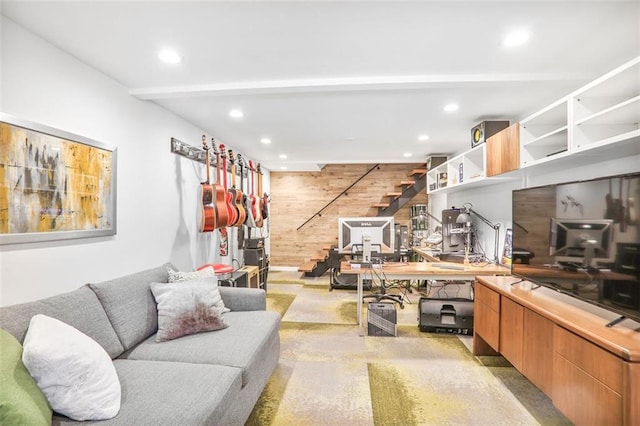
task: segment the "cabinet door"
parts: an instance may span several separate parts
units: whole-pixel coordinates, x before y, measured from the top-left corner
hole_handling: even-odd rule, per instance
[[[524,308],[520,305],[505,297],[502,297],[500,311],[500,338],[499,342],[500,352],[517,370],[522,371],[523,342],[524,322]]]
[[[552,391],[553,369],[553,340],[554,324],[549,320],[528,309],[524,309],[524,325],[523,358],[522,373],[545,394],[550,395]]]
[[[624,361],[582,338],[556,325],[554,329],[554,374],[552,392],[551,396],[554,404],[575,424],[611,425],[618,425],[623,424],[623,405],[622,398]]]
[[[487,146],[487,171],[486,176],[489,177],[519,169],[520,157],[519,124],[515,123],[509,127],[488,138],[486,142]]]
[[[496,292],[489,289],[476,281],[475,289],[474,308],[474,355],[492,355],[499,350],[500,305],[500,295]]]

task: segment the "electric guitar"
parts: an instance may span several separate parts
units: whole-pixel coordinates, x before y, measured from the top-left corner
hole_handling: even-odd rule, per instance
[[[251,201],[251,212],[253,216],[255,223],[257,227],[263,227],[263,219],[261,213],[260,202],[259,197],[256,197],[255,192],[255,176],[254,178],[255,170],[252,162],[250,159],[249,164],[251,175],[251,193],[250,197]]]
[[[213,187],[210,183],[210,157],[209,148],[206,142],[206,137],[204,134],[202,137],[203,144],[202,148],[206,154],[206,161],[205,165],[206,171],[206,181],[201,183],[198,189],[198,198],[200,201],[200,209],[198,209],[198,214],[199,232],[212,232],[216,226],[216,215],[215,206],[213,202]]]
[[[252,209],[250,196],[246,195],[250,193],[247,189],[243,195],[243,203],[245,208],[246,214],[246,218],[245,223],[249,228],[257,227],[252,213]],[[244,191],[244,170],[247,166],[244,159],[241,154],[238,154],[238,163],[240,167],[240,186]],[[248,176],[247,174],[247,187],[248,185]]]
[[[268,218],[268,205],[269,199],[267,194],[263,192],[262,179],[263,173],[262,173],[260,164],[258,163],[257,167],[258,177],[258,196],[261,197],[260,203],[261,207],[261,211],[263,219]]]
[[[237,210],[235,206],[235,190],[231,191],[228,187],[227,176],[228,172],[227,165],[227,160],[225,146],[224,144],[220,144],[220,155],[222,159],[222,169],[221,171],[223,178],[222,178],[224,186],[225,192],[225,202],[227,209],[229,217],[229,221],[228,226],[235,226],[237,222],[238,218],[238,214]]]
[[[220,157],[216,147],[214,138],[212,138],[212,148],[216,157],[216,182],[212,184],[214,195],[214,203],[216,207],[217,218],[216,224],[216,228],[223,228],[229,225],[229,215],[226,200],[226,192],[223,186],[219,183]]]
[[[244,195],[241,188],[237,188],[236,183],[236,166],[234,158],[233,151],[229,149],[229,159],[231,163],[232,190],[235,191],[235,196],[234,200],[236,209],[238,214],[238,218],[236,222],[236,226],[241,227],[246,220],[246,211],[243,203],[244,199]]]

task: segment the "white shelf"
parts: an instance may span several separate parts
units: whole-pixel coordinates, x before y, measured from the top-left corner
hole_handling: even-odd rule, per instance
[[[514,178],[503,175],[496,177],[486,177],[486,144],[481,144],[469,150],[450,159],[446,162],[438,166],[427,172],[427,194],[450,193],[460,190],[489,185],[512,179]],[[431,184],[438,182],[442,173],[447,173],[447,186],[436,185],[436,189],[429,190]],[[462,164],[462,180],[460,180],[460,164]]]
[[[520,122],[521,130],[520,148],[521,168],[531,167],[570,157],[575,154],[597,149],[599,155],[605,155],[600,159],[616,158],[617,153],[608,151],[617,149],[618,144],[637,139],[640,134],[640,57],[637,57],[561,99],[524,119]],[[634,155],[633,143],[626,148]],[[639,145],[634,154],[640,154]]]

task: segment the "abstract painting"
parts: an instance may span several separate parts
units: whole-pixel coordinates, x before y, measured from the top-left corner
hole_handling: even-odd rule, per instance
[[[84,137],[35,123],[23,120],[4,114],[0,114],[0,244],[7,244],[114,235],[116,231],[116,149]]]

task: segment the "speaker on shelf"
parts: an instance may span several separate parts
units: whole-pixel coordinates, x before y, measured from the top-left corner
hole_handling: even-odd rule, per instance
[[[471,148],[475,147],[478,145],[486,142],[486,139],[506,128],[509,127],[509,121],[484,121],[475,126],[471,130]]]

